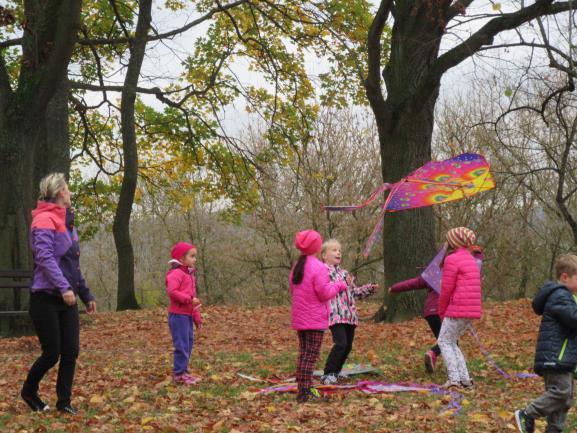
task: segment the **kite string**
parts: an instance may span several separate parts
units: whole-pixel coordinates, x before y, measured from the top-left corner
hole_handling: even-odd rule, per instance
[[[355,205],[337,206],[327,205],[323,205],[322,208],[327,211],[352,211],[363,208],[374,202],[377,197],[385,191],[396,185],[396,184],[383,183],[363,202],[359,204]]]
[[[500,367],[495,361],[487,349],[482,342],[478,334],[471,323],[469,326],[469,331],[476,341],[482,353],[485,357],[489,365],[490,365],[500,374],[506,379],[512,379],[512,376]],[[537,375],[533,373],[524,373],[515,373],[515,377],[523,379],[537,377]]]

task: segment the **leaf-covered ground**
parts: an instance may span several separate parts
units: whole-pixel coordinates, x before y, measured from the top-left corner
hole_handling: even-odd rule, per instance
[[[294,372],[297,343],[296,336],[290,328],[289,307],[248,310],[236,307],[211,307],[204,311],[205,327],[197,341],[191,364],[191,371],[204,379],[194,387],[175,386],[170,382],[171,346],[165,311],[159,309],[125,313],[102,313],[94,317],[82,317],[81,351],[74,388],[74,403],[81,411],[76,417],[62,416],[54,411],[44,414],[32,414],[18,397],[19,390],[28,368],[39,352],[35,336],[0,340],[0,432],[138,432],[142,431],[183,432],[513,432],[512,411],[537,396],[543,386],[539,378],[505,380],[487,364],[471,336],[466,336],[461,343],[476,384],[475,392],[465,395],[461,412],[455,416],[443,410],[447,402],[438,396],[427,394],[393,394],[367,395],[356,391],[334,395],[326,402],[297,406],[292,395],[257,395],[253,392],[262,385],[237,377],[237,371],[259,377],[288,376]],[[363,322],[358,329],[351,362],[371,362],[385,372],[380,379],[391,382],[442,383],[446,380],[443,366],[432,376],[423,371],[422,358],[432,339],[424,319],[417,319],[400,324],[378,324]],[[509,372],[527,371],[532,365],[538,321],[527,300],[487,305],[484,317],[477,325],[480,336],[499,364]],[[41,394],[53,408],[55,375],[53,370],[41,385]],[[330,348],[330,334],[326,333],[319,368]],[[363,316],[369,317],[376,305],[364,303],[359,306]],[[571,410],[566,431],[577,429],[577,419]]]

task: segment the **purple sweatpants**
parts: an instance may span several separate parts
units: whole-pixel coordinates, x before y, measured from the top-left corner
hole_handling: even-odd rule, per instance
[[[174,357],[173,374],[178,375],[183,374],[188,372],[188,363],[192,352],[194,341],[193,321],[191,316],[182,314],[169,313],[168,322],[172,337],[174,349]]]

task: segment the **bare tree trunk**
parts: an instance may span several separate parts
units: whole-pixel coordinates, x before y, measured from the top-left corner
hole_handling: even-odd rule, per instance
[[[135,126],[135,109],[136,91],[145,51],[148,32],[150,28],[152,0],[140,0],[138,21],[134,40],[130,48],[131,53],[121,99],[121,126],[122,132],[124,169],[122,185],[113,225],[113,232],[118,258],[118,287],[117,310],[135,309],[139,308],[135,293],[134,270],[134,253],[130,235],[130,219],[137,185],[138,173],[138,156]]]

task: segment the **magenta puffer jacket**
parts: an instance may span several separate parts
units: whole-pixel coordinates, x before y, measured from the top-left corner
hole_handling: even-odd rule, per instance
[[[481,289],[481,279],[480,270],[473,255],[465,248],[459,248],[446,257],[443,265],[441,291],[439,302],[439,315],[442,317],[479,319],[482,314]]]
[[[289,282],[292,301],[291,313],[292,317],[292,328],[296,330],[325,330],[328,328],[329,310],[329,301],[339,293],[347,288],[346,282],[342,281],[338,281],[331,283],[329,275],[329,269],[324,263],[314,256],[307,256],[304,268],[304,274],[303,279],[299,285],[292,282],[292,270],[289,277]]]
[[[438,315],[439,296],[421,275],[417,277],[399,282],[391,286],[391,293],[398,293],[415,290],[426,289],[427,291],[427,297],[424,306],[423,317],[426,317],[434,315]]]

